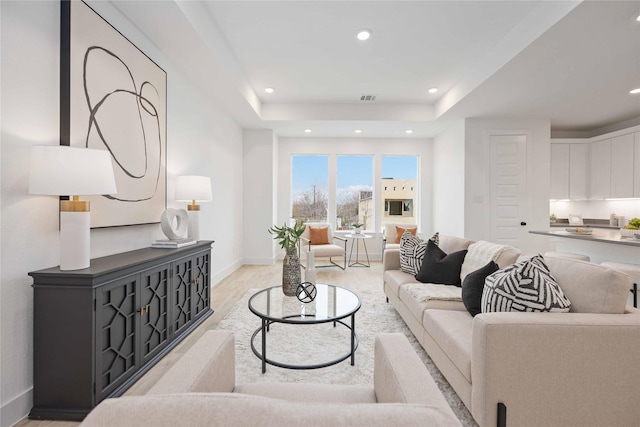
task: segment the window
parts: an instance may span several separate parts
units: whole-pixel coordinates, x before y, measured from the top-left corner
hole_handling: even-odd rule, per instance
[[[338,155],[337,160],[336,225],[337,230],[344,230],[353,228],[353,224],[363,224],[363,230],[372,229],[374,225],[373,212],[373,192],[372,188],[373,178],[373,156],[360,156]]]
[[[292,155],[292,217],[299,221],[305,222],[309,221],[320,222],[327,222],[328,191],[328,156],[324,155]]]
[[[418,215],[417,208],[418,156],[382,156],[382,183],[383,193],[381,197],[381,221],[382,225],[389,223],[396,223],[417,224]]]

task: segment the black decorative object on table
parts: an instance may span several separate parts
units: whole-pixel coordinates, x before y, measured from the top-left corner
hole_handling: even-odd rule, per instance
[[[304,303],[308,303],[313,302],[317,295],[317,289],[314,284],[308,282],[304,282],[297,286],[296,296],[299,300]]]

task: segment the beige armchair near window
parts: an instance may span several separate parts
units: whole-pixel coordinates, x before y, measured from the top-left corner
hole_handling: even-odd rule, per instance
[[[314,252],[315,268],[336,266],[344,270],[346,269],[346,252],[347,239],[339,236],[334,235],[331,225],[327,223],[307,223],[300,240],[300,260],[307,259],[302,255],[310,250]],[[318,258],[329,258],[329,264],[321,265],[317,262]],[[341,258],[341,265],[335,262],[332,258]]]
[[[401,227],[405,229],[411,229],[416,228],[417,230],[417,225],[413,224],[407,224],[394,223],[390,224],[384,224],[383,229],[383,254],[385,249],[399,249],[399,238],[402,234],[398,235],[396,227]]]

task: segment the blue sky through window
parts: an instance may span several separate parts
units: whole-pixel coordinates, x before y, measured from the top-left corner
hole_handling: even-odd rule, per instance
[[[328,155],[294,155],[292,162],[292,182],[294,194],[304,191],[314,185],[327,189],[328,183]],[[343,188],[351,186],[368,185],[372,186],[373,170],[372,156],[362,156],[346,155],[338,157],[338,188]],[[382,156],[382,178],[407,179],[417,179],[417,156]]]

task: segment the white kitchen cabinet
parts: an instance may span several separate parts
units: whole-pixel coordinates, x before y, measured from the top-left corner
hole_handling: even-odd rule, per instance
[[[640,198],[640,132],[636,132],[635,135],[634,163],[634,198]]]
[[[611,197],[611,139],[607,139],[591,143],[590,170],[590,199],[603,199]]]
[[[611,139],[611,198],[631,198],[634,194],[634,148],[635,142],[633,133],[619,136]]]
[[[569,144],[569,198],[575,200],[583,200],[588,198],[588,178],[589,150],[589,144],[580,143],[582,144]]]
[[[569,182],[570,144],[551,144],[551,166],[550,189],[550,199],[569,199]]]

